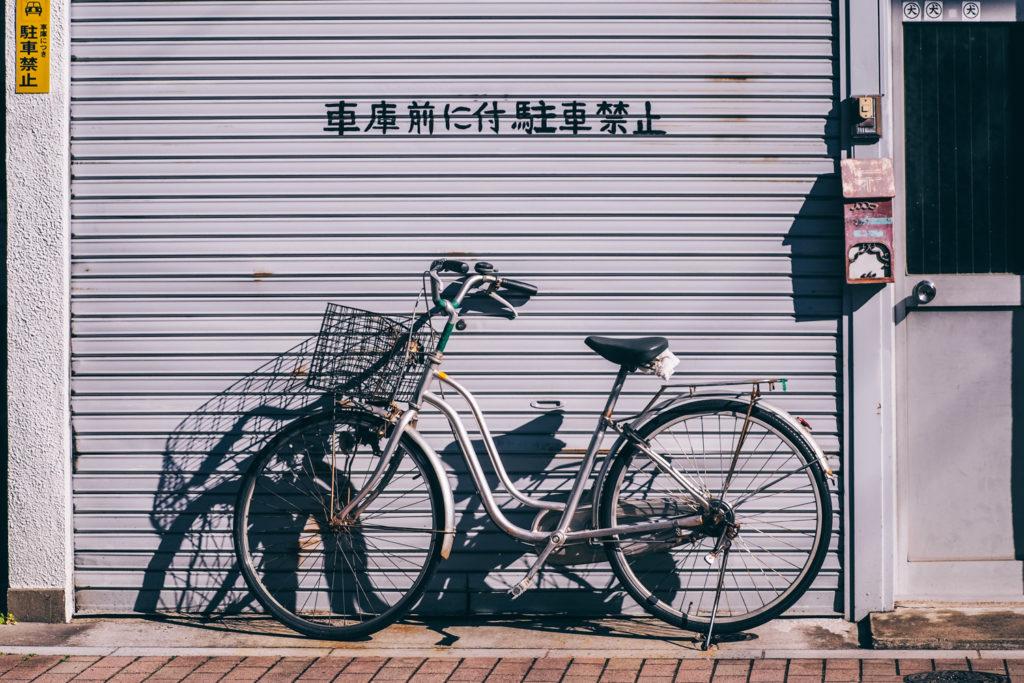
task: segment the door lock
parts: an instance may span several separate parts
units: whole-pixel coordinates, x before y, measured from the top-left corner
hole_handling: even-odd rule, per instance
[[[913,290],[913,298],[920,304],[928,304],[935,298],[937,291],[935,284],[928,280],[923,280],[916,284]]]

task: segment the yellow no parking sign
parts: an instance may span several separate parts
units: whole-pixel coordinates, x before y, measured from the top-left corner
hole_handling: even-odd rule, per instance
[[[51,36],[50,25],[50,0],[17,0],[16,41],[16,93],[49,93]]]

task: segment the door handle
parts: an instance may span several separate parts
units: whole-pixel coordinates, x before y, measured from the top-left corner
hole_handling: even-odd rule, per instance
[[[928,280],[922,280],[916,284],[913,290],[913,296],[917,303],[922,304],[928,304],[935,298],[937,291],[935,284]]]

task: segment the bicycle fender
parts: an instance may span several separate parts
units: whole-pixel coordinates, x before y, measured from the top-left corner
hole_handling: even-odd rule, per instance
[[[442,559],[448,559],[454,542],[455,527],[454,516],[454,502],[453,495],[448,478],[441,461],[438,455],[421,434],[413,427],[407,426],[404,431],[422,450],[430,463],[441,488],[443,502],[445,526],[441,552]]]
[[[772,412],[785,421],[797,431],[805,440],[812,449],[816,456],[825,474],[830,478],[834,479],[835,475],[831,468],[823,451],[807,429],[796,418],[786,411],[766,402],[758,400],[759,406]]]

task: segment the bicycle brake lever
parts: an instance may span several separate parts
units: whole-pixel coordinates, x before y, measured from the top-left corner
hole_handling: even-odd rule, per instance
[[[509,311],[512,315],[515,320],[518,316],[518,314],[514,307],[506,300],[495,292],[493,291],[488,291],[487,296],[495,300]]]

